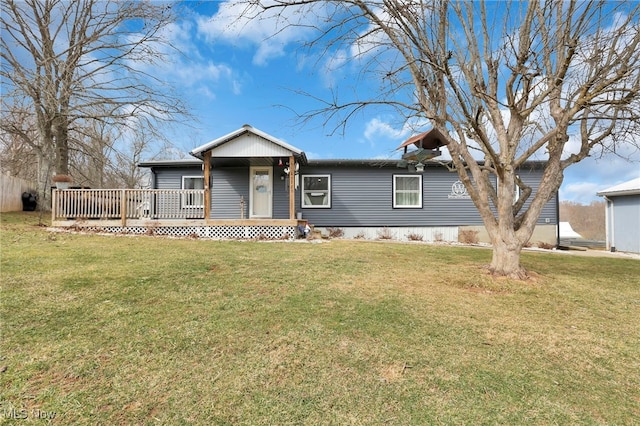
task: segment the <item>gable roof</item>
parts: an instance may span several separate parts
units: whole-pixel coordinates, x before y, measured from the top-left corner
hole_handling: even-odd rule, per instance
[[[597,193],[598,196],[610,196],[633,195],[640,195],[640,177],[628,181],[617,185],[616,185],[604,190]]]
[[[198,158],[203,159],[203,154],[207,151],[211,151],[213,157],[230,157],[234,158],[247,157],[276,157],[293,155],[306,161],[306,156],[303,151],[249,125],[245,124],[239,129],[221,137],[200,146],[191,151],[190,154]]]

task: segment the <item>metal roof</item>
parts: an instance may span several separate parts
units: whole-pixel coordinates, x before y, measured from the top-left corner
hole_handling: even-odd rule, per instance
[[[617,185],[616,185],[604,190],[597,192],[597,196],[610,196],[633,195],[640,195],[640,177],[628,181]]]
[[[175,159],[173,160],[152,160],[141,162],[136,165],[139,167],[164,167],[187,166],[191,166],[202,165],[203,161],[199,159]]]
[[[307,161],[307,165],[312,166],[354,166],[377,167],[396,167],[401,160],[402,159],[312,159]],[[440,166],[442,163],[435,161],[427,161],[424,166]]]

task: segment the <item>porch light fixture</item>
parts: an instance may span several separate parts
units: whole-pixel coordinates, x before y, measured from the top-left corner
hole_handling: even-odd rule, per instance
[[[420,173],[424,172],[424,164],[420,162],[418,162],[415,166],[415,168],[416,172]]]

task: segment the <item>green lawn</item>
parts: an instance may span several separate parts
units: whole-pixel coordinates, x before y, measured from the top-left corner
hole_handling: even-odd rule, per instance
[[[32,420],[55,412],[54,424],[395,424],[631,424],[640,422],[640,260],[591,258],[541,253],[524,253],[523,265],[538,274],[536,281],[525,283],[490,279],[481,267],[491,259],[489,249],[337,240],[319,244],[272,242],[227,242],[51,233],[37,225],[36,214],[2,214],[1,251],[2,282],[0,366],[7,369],[0,374],[0,422],[14,425],[16,416]]]

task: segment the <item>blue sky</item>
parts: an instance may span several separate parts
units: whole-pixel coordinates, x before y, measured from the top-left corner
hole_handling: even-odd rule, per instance
[[[397,158],[396,147],[413,134],[430,129],[427,123],[410,128],[394,112],[371,108],[352,117],[345,128],[334,131],[339,122],[332,120],[327,123],[319,117],[306,123],[300,122],[298,115],[324,107],[320,101],[299,92],[310,93],[321,99],[331,99],[333,94],[350,96],[369,95],[379,87],[378,82],[359,79],[357,64],[350,64],[337,53],[331,57],[311,55],[299,42],[311,38],[310,32],[292,29],[275,32],[273,20],[237,22],[239,10],[224,2],[188,2],[188,11],[178,23],[168,30],[167,35],[182,54],[172,54],[173,60],[157,71],[177,87],[189,104],[197,121],[190,126],[177,126],[170,134],[173,145],[180,151],[187,152],[200,145],[249,124],[305,151],[309,158]],[[616,156],[608,156],[600,159],[590,158],[568,169],[560,193],[560,199],[586,203],[600,199],[595,192],[640,176],[640,156],[634,152],[635,162],[628,162]]]

